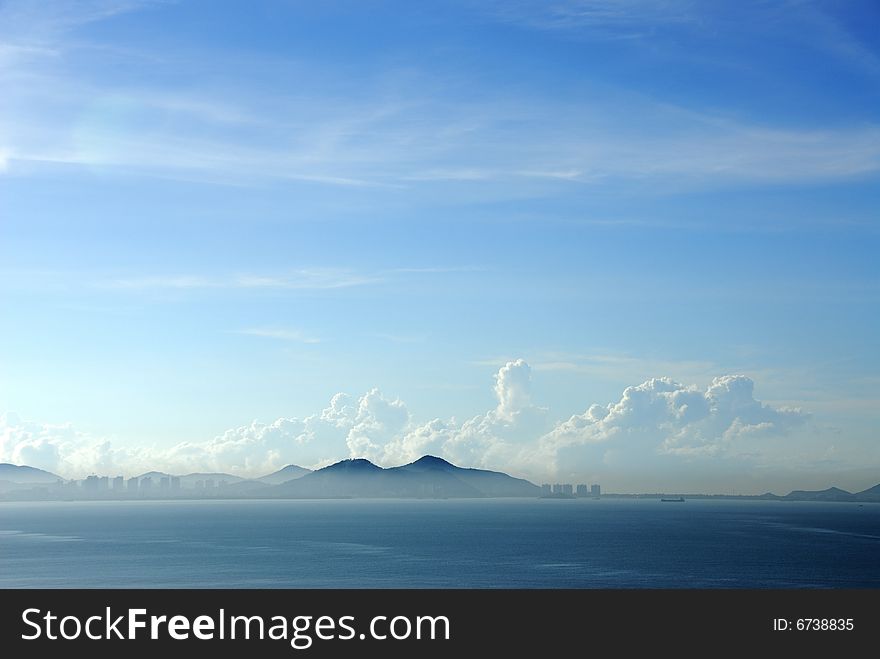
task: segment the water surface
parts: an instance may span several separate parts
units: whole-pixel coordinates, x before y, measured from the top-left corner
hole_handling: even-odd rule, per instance
[[[681,503],[664,503],[654,500],[494,500],[53,502],[0,504],[0,587],[176,587],[287,588],[310,587],[365,588],[829,588],[880,588],[880,504],[692,500]]]

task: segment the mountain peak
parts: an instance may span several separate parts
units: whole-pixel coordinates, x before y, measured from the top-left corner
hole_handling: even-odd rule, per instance
[[[851,493],[836,487],[830,487],[826,489],[817,491],[801,490],[796,490],[791,492],[782,498],[796,500],[821,501],[847,501],[852,500],[856,497]]]
[[[400,472],[424,473],[431,472],[456,473],[464,470],[437,456],[426,455],[411,463],[391,469]]]
[[[341,461],[281,485],[278,493],[297,498],[335,498],[340,497],[393,498],[470,498],[493,497],[534,497],[540,494],[541,489],[529,482],[498,472],[459,468],[437,456],[426,455],[412,463],[402,466],[383,468],[365,459],[350,459]]]
[[[264,483],[273,484],[279,484],[289,480],[299,478],[307,474],[311,473],[311,470],[294,464],[288,464],[279,470],[261,477],[258,480]]]
[[[431,455],[425,455],[411,464],[415,465],[452,467],[456,466],[442,458]]]
[[[51,483],[61,479],[59,476],[43,470],[25,465],[16,465],[9,463],[0,463],[0,480],[5,480],[16,483]]]
[[[324,472],[335,471],[362,472],[382,470],[383,469],[365,458],[356,458],[343,460],[323,468],[317,471]]]

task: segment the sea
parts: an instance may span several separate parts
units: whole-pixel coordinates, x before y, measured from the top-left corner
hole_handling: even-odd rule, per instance
[[[742,589],[811,588],[880,588],[880,504],[785,502],[745,500],[689,500],[607,499],[357,500],[235,500],[0,503],[0,588],[596,588],[629,589],[680,588]]]

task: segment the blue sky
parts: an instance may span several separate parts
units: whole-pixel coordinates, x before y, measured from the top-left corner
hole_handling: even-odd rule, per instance
[[[0,459],[50,468],[63,475],[213,468],[249,474],[291,462],[315,466],[352,454],[390,465],[429,450],[468,465],[503,469],[535,479],[601,480],[606,489],[687,488],[746,492],[799,486],[865,488],[880,481],[878,336],[880,164],[880,9],[872,2],[736,2],[561,0],[557,2],[184,2],[0,1],[0,411]],[[676,401],[695,392],[703,416],[690,418]]]

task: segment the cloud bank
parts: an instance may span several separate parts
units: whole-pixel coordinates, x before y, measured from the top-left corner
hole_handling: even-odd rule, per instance
[[[209,441],[184,442],[168,448],[124,446],[74,430],[70,425],[51,425],[22,420],[11,414],[0,416],[0,460],[44,468],[68,477],[80,477],[89,473],[132,474],[156,468],[172,472],[221,471],[256,477],[292,463],[317,468],[348,457],[365,457],[385,466],[406,463],[426,454],[438,455],[463,466],[499,469],[537,480],[566,477],[585,480],[614,468],[646,473],[673,465],[712,465],[736,463],[759,467],[773,461],[782,439],[809,423],[809,415],[798,409],[771,406],[755,398],[753,380],[740,374],[716,377],[705,389],[659,377],[625,389],[617,402],[593,405],[564,421],[554,421],[547,410],[531,401],[531,367],[522,359],[505,363],[495,374],[496,407],[464,420],[434,418],[425,422],[415,421],[403,400],[388,398],[377,387],[356,398],[342,392],[333,396],[326,408],[311,416],[282,418],[268,423],[256,421],[228,430]]]
[[[539,453],[554,464],[556,471],[572,472],[610,466],[647,470],[655,466],[665,457],[696,460],[715,459],[734,459],[762,462],[768,457],[764,447],[807,422],[809,416],[799,409],[772,407],[754,398],[754,381],[742,375],[728,375],[715,378],[705,390],[675,382],[669,378],[655,378],[636,386],[627,387],[619,401],[605,406],[594,404],[584,412],[561,423],[539,440]]]

